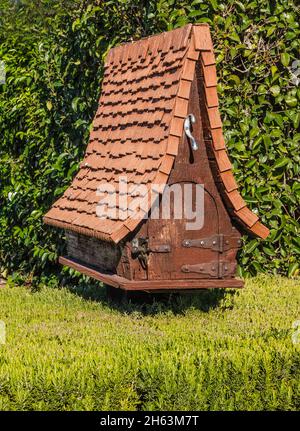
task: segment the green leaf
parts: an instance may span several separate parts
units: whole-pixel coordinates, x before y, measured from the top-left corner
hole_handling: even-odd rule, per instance
[[[272,86],[270,89],[270,91],[274,97],[277,97],[280,93],[280,86],[278,85],[274,85],[276,86]]]
[[[295,112],[291,114],[290,118],[292,119],[293,123],[295,129],[298,129],[300,124],[300,112]]]
[[[283,167],[288,164],[290,160],[288,158],[284,157],[282,157],[277,160],[273,166],[274,171],[275,169]]]
[[[289,95],[287,97],[286,95],[285,101],[288,106],[292,107],[296,107],[298,103],[298,101],[296,97]]]
[[[72,104],[71,105],[73,110],[76,112],[78,107],[78,102],[79,104],[80,99],[81,98],[77,97],[72,100]]]
[[[272,256],[276,255],[275,251],[272,249],[268,247],[263,247],[263,250],[267,255]]]
[[[255,250],[258,244],[258,240],[254,239],[255,240],[252,240],[248,243],[245,245],[245,253],[250,254]]]
[[[276,28],[275,26],[270,26],[268,30],[267,31],[267,37],[271,36],[271,35],[275,32]]]
[[[289,65],[290,61],[290,55],[287,53],[282,53],[281,56],[281,62],[286,68]]]
[[[231,74],[233,75],[229,75],[228,79],[229,81],[233,81],[236,85],[240,85],[240,79],[237,75]]]
[[[230,39],[239,43],[241,42],[240,38],[237,33],[233,32],[234,33],[230,33],[228,36]]]
[[[80,19],[78,17],[72,24],[72,29],[73,33],[75,31],[78,26],[79,28],[80,23]]]
[[[250,138],[251,139],[257,136],[260,132],[260,128],[258,127],[253,127],[250,132],[249,134]]]
[[[274,77],[276,72],[277,72],[278,69],[276,69],[278,68],[274,65],[271,66],[271,71],[272,77]]]
[[[193,10],[195,11],[191,11],[188,15],[190,17],[194,17],[201,16],[203,15],[203,11],[199,10]]]
[[[294,263],[290,265],[289,264],[288,273],[288,277],[292,277],[298,273],[299,273],[298,268],[299,268],[299,264],[296,262]]]
[[[209,0],[212,6],[215,11],[218,9],[218,5],[217,0]]]

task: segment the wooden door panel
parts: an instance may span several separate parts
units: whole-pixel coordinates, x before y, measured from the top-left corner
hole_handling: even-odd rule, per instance
[[[186,230],[187,219],[174,219],[174,217],[167,219],[150,220],[148,228],[149,242],[150,249],[156,243],[170,245],[170,252],[166,253],[154,253],[150,252],[148,263],[148,273],[149,279],[178,279],[201,278],[207,278],[207,274],[196,273],[192,272],[188,273],[182,271],[182,267],[187,264],[192,265],[203,263],[217,262],[218,258],[218,252],[211,249],[200,249],[196,247],[187,248],[183,247],[183,241],[190,239],[196,239],[209,237],[218,234],[219,228],[217,208],[213,196],[205,190],[204,193],[204,226],[199,230]],[[171,207],[171,216],[174,216],[174,212]],[[181,182],[181,187],[185,184]]]
[[[182,137],[175,163],[169,178],[168,185],[189,183],[190,184],[203,184],[205,189],[204,198],[204,224],[201,229],[193,230],[186,230],[186,219],[178,220],[172,218],[168,220],[149,220],[148,227],[149,241],[159,242],[171,245],[171,251],[167,253],[150,253],[148,263],[148,279],[197,279],[223,277],[231,277],[234,271],[237,248],[231,249],[224,252],[215,250],[211,248],[203,248],[195,247],[185,248],[182,244],[184,240],[189,239],[201,240],[201,238],[208,238],[221,235],[228,237],[233,234],[238,237],[240,235],[238,231],[233,232],[232,221],[225,207],[219,192],[211,169],[210,156],[207,152],[207,148],[209,136],[204,141],[204,133],[208,134],[208,120],[205,116],[204,98],[198,96],[201,91],[202,78],[195,75],[192,85],[191,95],[188,112],[194,114],[196,121],[193,126],[193,134],[198,144],[198,150],[193,152],[186,136]],[[189,264],[189,272],[184,272],[181,268]],[[216,267],[216,272],[213,271],[212,267]]]

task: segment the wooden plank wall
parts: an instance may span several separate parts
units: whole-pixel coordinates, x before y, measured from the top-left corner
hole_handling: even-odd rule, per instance
[[[119,246],[96,238],[86,236],[70,231],[66,231],[67,249],[68,256],[106,271],[110,271],[115,272],[117,266],[121,257],[121,250]]]

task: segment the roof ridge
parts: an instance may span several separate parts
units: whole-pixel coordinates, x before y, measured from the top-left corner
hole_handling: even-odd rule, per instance
[[[119,55],[121,51],[128,51],[123,58],[124,60],[128,60],[128,56],[132,55],[130,52],[134,48],[138,48],[138,56],[146,56],[149,46],[147,43],[151,41],[153,45],[152,50],[154,55],[157,50],[164,50],[167,52],[170,47],[170,44],[174,38],[172,37],[176,31],[178,33],[178,37],[175,41],[178,50],[182,48],[187,45],[187,43],[190,38],[193,24],[189,23],[187,25],[180,27],[167,31],[147,36],[143,38],[131,41],[124,42],[110,49],[105,60],[105,66],[112,63],[119,63],[120,59]],[[157,47],[152,41],[156,39],[157,41]]]

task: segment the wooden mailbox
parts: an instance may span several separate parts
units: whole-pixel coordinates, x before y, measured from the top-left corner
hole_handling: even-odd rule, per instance
[[[127,290],[158,291],[205,288],[242,287],[243,281],[235,277],[237,252],[241,244],[241,234],[246,231],[264,239],[270,232],[249,209],[239,193],[225,145],[218,105],[216,67],[209,27],[205,23],[184,27],[111,49],[107,57],[100,100],[85,156],[78,173],[70,186],[44,217],[44,222],[66,230],[67,256],[60,258],[60,262],[115,287]],[[173,198],[185,186],[189,184],[194,208],[199,184],[203,185],[201,191],[203,218],[198,229],[189,228],[186,214],[178,218],[175,209],[175,198],[171,201],[169,217],[162,217],[163,190],[174,187]],[[122,181],[133,190],[125,206]],[[154,186],[158,194],[156,201],[149,197]],[[139,212],[134,210],[139,197]],[[152,217],[155,207],[156,217]]]

